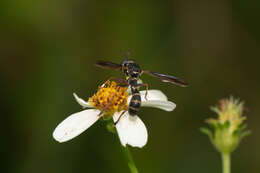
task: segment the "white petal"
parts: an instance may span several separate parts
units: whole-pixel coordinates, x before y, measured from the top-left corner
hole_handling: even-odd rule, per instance
[[[84,108],[93,108],[89,103],[82,99],[77,96],[76,93],[73,93],[74,98],[75,98],[78,103],[79,104]]]
[[[152,107],[161,109],[167,111],[173,111],[175,109],[176,105],[176,104],[170,101],[165,101],[151,100],[147,100],[149,101],[144,100],[143,102],[142,100],[141,106],[144,107]]]
[[[158,90],[148,90],[147,95],[147,100],[155,100],[166,101],[168,100],[167,97],[162,91]],[[146,100],[145,97],[146,90],[142,90],[144,91],[140,91],[142,101],[145,100]]]
[[[155,100],[166,101],[168,100],[167,97],[162,91],[158,90],[148,90],[147,93],[147,100]],[[146,101],[145,94],[146,94],[146,90],[142,90],[144,91],[140,91],[141,99],[142,101]],[[128,103],[129,103],[132,97],[131,94],[129,98],[128,96]]]
[[[141,99],[141,106],[144,107],[152,107],[161,109],[167,111],[171,111],[176,108],[176,104],[168,100],[166,96],[162,91],[158,90],[148,90],[147,99],[146,101],[145,96],[146,91],[144,90],[145,91],[140,91]],[[132,97],[131,95],[128,99],[128,104],[129,104]]]
[[[127,111],[121,118],[117,124],[116,123],[116,128],[122,145],[125,146],[128,144],[134,147],[142,147],[146,144],[148,139],[148,135],[147,130],[144,124],[141,119],[137,116],[131,116]],[[113,117],[115,123],[118,119],[121,113],[122,112],[118,113],[114,113],[116,114]]]
[[[59,142],[65,142],[77,136],[87,129],[93,124],[101,117],[97,115],[101,112],[99,110],[93,109],[89,109],[71,115],[61,122],[56,128],[53,133],[53,138]]]

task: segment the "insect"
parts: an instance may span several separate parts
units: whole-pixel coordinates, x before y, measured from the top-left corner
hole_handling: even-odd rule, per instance
[[[151,76],[161,79],[162,82],[166,82],[177,85],[183,87],[189,86],[188,85],[188,84],[182,80],[176,77],[170,75],[164,74],[159,73],[146,70],[142,70],[135,60],[129,60],[128,57],[119,64],[107,61],[103,61],[101,60],[97,61],[95,65],[102,68],[106,69],[110,69],[119,70],[123,72],[126,77],[126,80],[120,78],[116,78],[112,77],[111,79],[115,80],[116,81],[126,87],[130,86],[132,94],[132,97],[130,101],[128,110],[129,114],[133,116],[136,115],[141,105],[141,97],[139,91],[139,87],[146,87],[146,90],[145,99],[147,95],[148,85],[149,84],[143,83],[138,83],[138,81],[140,77],[143,73],[145,73]],[[116,123],[117,123],[124,112],[120,115],[120,116]]]

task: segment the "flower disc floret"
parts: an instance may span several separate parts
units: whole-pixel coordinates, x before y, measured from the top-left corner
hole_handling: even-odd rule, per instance
[[[99,87],[97,92],[91,97],[90,97],[88,101],[90,105],[97,109],[101,110],[105,109],[104,113],[107,115],[112,115],[116,112],[118,112],[122,110],[126,110],[128,106],[127,103],[128,95],[127,91],[127,87],[123,87],[119,86],[116,82],[112,81],[107,81],[104,85]]]

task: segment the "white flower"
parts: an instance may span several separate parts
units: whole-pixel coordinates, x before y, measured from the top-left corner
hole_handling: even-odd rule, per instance
[[[86,130],[99,119],[103,115],[99,115],[101,111],[94,106],[90,101],[87,102],[80,98],[74,93],[73,95],[78,103],[84,108],[90,108],[92,109],[87,109],[77,113],[72,114],[60,123],[56,128],[53,133],[53,138],[59,142],[65,142],[79,135]],[[142,121],[137,115],[133,116],[127,112],[126,111],[116,125],[116,128],[122,145],[126,147],[126,144],[130,145],[134,147],[143,147],[147,142],[148,137],[147,130],[144,123]],[[165,95],[161,91],[157,90],[148,90],[147,101],[145,98],[145,91],[140,91],[141,98],[142,102],[141,101],[141,106],[146,107],[153,107],[161,109],[167,111],[171,111],[177,106],[173,102],[169,101]],[[115,123],[121,114],[124,110],[113,112],[113,119]],[[132,96],[131,94],[128,98],[128,104]]]

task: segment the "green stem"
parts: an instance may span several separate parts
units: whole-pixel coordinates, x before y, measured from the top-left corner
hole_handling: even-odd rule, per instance
[[[129,150],[128,146],[124,147],[123,145],[122,148],[124,152],[125,157],[126,159],[131,173],[138,173],[138,171],[136,167],[130,151]]]
[[[222,173],[230,173],[231,171],[231,166],[230,153],[222,153],[222,171],[223,169]]]

